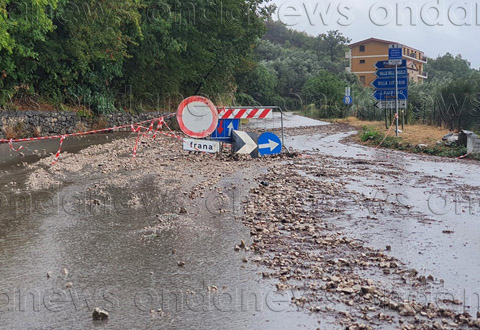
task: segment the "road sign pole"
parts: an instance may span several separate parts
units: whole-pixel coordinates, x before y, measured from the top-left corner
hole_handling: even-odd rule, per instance
[[[352,99],[352,105],[353,113],[355,113],[355,107],[354,109],[355,104],[354,102],[355,100],[354,91],[353,89],[351,93]]]
[[[381,103],[385,105],[383,106],[385,110],[385,119],[386,129],[388,129],[390,124],[389,125],[388,118],[388,113],[390,110],[387,105],[387,103],[385,103],[382,99]]]
[[[398,138],[399,131],[398,133],[399,127],[399,116],[398,91],[398,65],[395,65],[395,83],[396,107],[396,135]]]
[[[389,114],[389,125],[393,125],[392,113],[393,109],[392,103],[391,105],[389,102],[388,106]]]
[[[285,146],[284,135],[284,124],[283,115],[283,111],[284,110],[280,109],[281,117],[281,125],[282,145]]]

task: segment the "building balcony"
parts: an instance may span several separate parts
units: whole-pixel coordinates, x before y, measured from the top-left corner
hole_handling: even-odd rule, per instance
[[[403,55],[403,57],[408,59],[412,60],[426,64],[427,64],[427,58],[425,57],[420,58],[422,59],[415,58],[417,57],[407,55]],[[413,55],[412,53],[411,55]]]
[[[424,79],[428,79],[428,73],[427,73],[423,72],[425,73],[421,73],[417,76],[420,78]]]

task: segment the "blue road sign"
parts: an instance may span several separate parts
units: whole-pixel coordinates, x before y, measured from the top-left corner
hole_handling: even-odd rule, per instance
[[[264,156],[267,155],[271,155],[280,154],[282,150],[282,146],[281,139],[276,135],[272,133],[267,132],[259,136],[258,141],[258,146],[260,155]]]
[[[378,61],[375,65],[377,69],[390,68],[393,66],[389,65],[389,61]],[[402,60],[402,61],[401,65],[398,66],[399,70],[401,68],[406,68],[406,60]]]
[[[402,60],[403,55],[402,52],[402,48],[389,48],[389,60]]]
[[[219,120],[219,122],[216,130],[212,133],[211,138],[214,140],[219,140],[223,141],[228,142],[232,140],[232,132],[239,129],[240,120],[238,119],[226,119],[224,120]]]
[[[390,68],[386,69],[378,69],[376,72],[376,76],[379,78],[395,78],[395,69],[393,68]],[[398,78],[404,78],[408,77],[408,73],[406,68],[398,68]]]
[[[371,85],[377,89],[395,89],[395,78],[385,78],[387,79],[381,78],[377,78],[376,80],[371,83]],[[404,89],[408,87],[408,79],[406,78],[399,78],[397,79],[398,83],[398,88],[400,89]]]
[[[395,98],[395,89],[385,89],[381,90],[376,90],[373,94],[372,96],[378,101],[390,99]],[[408,89],[404,88],[398,90],[398,99],[401,100],[407,100],[408,98]]]
[[[351,105],[353,101],[352,97],[350,96],[345,96],[343,99],[344,104],[349,105]]]

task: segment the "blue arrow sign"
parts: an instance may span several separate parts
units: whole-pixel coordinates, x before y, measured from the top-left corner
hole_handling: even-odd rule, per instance
[[[376,76],[379,78],[395,78],[395,69],[387,68],[389,69],[378,69],[376,72]],[[406,68],[398,68],[398,77],[400,78],[404,78],[408,77],[408,73]]]
[[[282,150],[282,145],[281,141],[279,137],[272,133],[267,132],[259,136],[258,141],[258,146],[260,155],[264,156],[267,155],[271,155],[280,154]]]
[[[375,65],[377,69],[390,68],[393,66],[389,65],[389,61],[378,61]],[[406,60],[402,60],[402,64],[397,67],[399,68],[406,68]]]
[[[232,131],[234,130],[238,130],[239,128],[240,120],[238,119],[226,119],[224,120],[219,120],[219,122],[216,130],[212,133],[211,138],[211,139],[215,140],[219,140],[228,142],[232,140]]]
[[[371,83],[371,85],[377,89],[395,89],[395,78],[386,78],[388,79],[381,78],[377,78],[376,80]],[[399,78],[398,80],[397,78],[398,84],[398,88],[400,89],[404,89],[408,87],[408,79],[406,78]]]
[[[384,90],[376,90],[373,94],[372,96],[378,101],[395,98],[395,89],[386,89]],[[398,96],[399,100],[407,100],[408,98],[408,89],[399,89],[398,92]]]
[[[352,97],[350,96],[345,96],[343,99],[344,104],[349,105],[351,105],[353,101]]]

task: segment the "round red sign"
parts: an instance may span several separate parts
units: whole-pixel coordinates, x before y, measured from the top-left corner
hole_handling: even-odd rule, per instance
[[[177,120],[182,131],[188,136],[196,138],[203,138],[212,134],[215,130],[218,124],[218,111],[214,104],[207,98],[200,96],[192,96],[182,101],[177,110]]]

